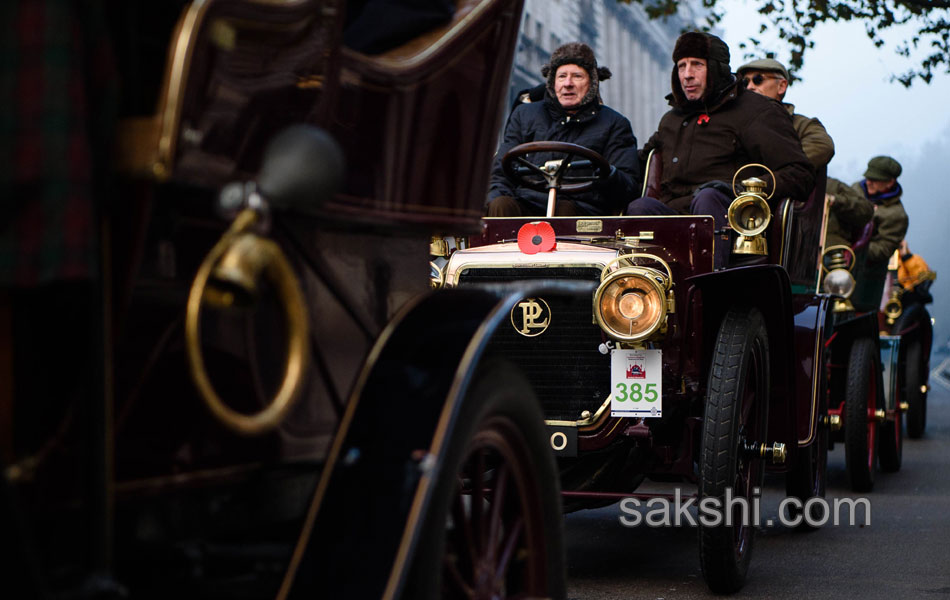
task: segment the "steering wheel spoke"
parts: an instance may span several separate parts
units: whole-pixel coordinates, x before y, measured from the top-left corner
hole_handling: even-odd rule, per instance
[[[502,159],[502,167],[507,175],[522,186],[538,191],[544,192],[554,188],[560,193],[576,193],[590,189],[595,182],[604,180],[609,176],[610,166],[606,159],[596,152],[580,145],[563,142],[539,141],[518,145],[507,152]],[[524,157],[534,153],[560,154],[565,156],[553,174],[545,172],[541,167],[532,163]],[[591,173],[571,174],[571,170],[578,170],[591,168]],[[585,160],[576,162],[584,164],[571,164],[575,156]],[[536,180],[528,176],[539,175],[544,181]],[[528,167],[530,174],[518,168],[518,166]]]

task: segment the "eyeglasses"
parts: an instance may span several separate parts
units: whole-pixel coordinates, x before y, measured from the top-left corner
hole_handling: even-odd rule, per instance
[[[760,85],[767,79],[785,79],[779,76],[773,75],[767,75],[759,73],[751,77],[751,78],[745,76],[742,80],[743,87],[748,87],[750,82],[756,86]]]

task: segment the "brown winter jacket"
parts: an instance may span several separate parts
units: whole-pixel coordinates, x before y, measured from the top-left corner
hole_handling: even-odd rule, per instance
[[[794,112],[794,105],[783,102],[783,106],[792,117],[793,127],[801,142],[802,148],[806,156],[812,163],[816,170],[827,165],[833,157],[835,152],[833,141],[825,128],[817,118],[811,118]]]
[[[653,147],[662,150],[662,165],[659,200],[680,212],[688,213],[693,191],[704,183],[717,180],[730,184],[737,170],[748,163],[760,163],[766,165],[776,174],[777,186],[771,201],[774,209],[780,199],[787,197],[806,199],[814,186],[814,169],[804,154],[790,117],[783,107],[773,100],[734,84],[728,86],[704,111],[701,102],[683,102],[682,94],[671,94],[668,98],[673,108],[662,117],[657,130],[640,152],[643,161]],[[740,177],[744,178],[757,174],[752,170],[745,170]]]

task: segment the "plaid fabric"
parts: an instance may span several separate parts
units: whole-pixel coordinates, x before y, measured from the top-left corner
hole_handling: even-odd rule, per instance
[[[30,287],[55,281],[93,278],[97,274],[96,190],[107,159],[116,87],[112,57],[100,3],[96,0],[3,0],[0,4],[0,287]]]

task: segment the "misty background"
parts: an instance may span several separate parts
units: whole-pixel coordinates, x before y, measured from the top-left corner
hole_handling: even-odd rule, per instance
[[[902,203],[909,217],[909,228],[906,236],[910,249],[924,258],[938,277],[930,289],[935,301],[926,307],[934,319],[934,351],[947,348],[950,332],[950,196],[947,189],[950,172],[950,112],[946,108],[950,93],[950,74],[936,75],[928,86],[917,80],[910,89],[890,80],[891,75],[905,72],[920,62],[918,57],[903,58],[894,52],[895,45],[911,34],[913,26],[900,28],[885,35],[886,47],[878,48],[868,39],[861,23],[840,23],[817,27],[812,37],[816,47],[806,52],[804,66],[798,74],[802,79],[791,84],[784,100],[794,104],[798,113],[819,118],[835,141],[836,153],[828,168],[828,174],[850,184],[861,179],[869,159],[876,155],[889,154],[901,163],[904,171],[898,180],[903,189]],[[730,0],[723,5],[727,12],[722,23],[723,39],[730,45],[733,71],[750,60],[740,45],[752,36],[764,42],[758,50],[750,50],[756,58],[764,57],[766,50],[774,52],[777,59],[787,65],[789,61],[787,46],[768,33],[759,34],[761,18],[752,7],[739,0]]]

